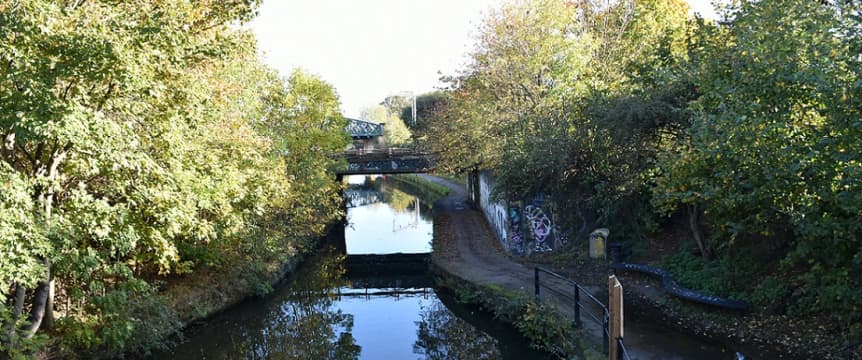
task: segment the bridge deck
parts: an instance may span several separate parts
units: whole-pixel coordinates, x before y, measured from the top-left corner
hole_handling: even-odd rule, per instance
[[[411,149],[397,148],[380,148],[371,150],[365,149],[348,150],[338,156],[347,160],[347,168],[337,172],[340,175],[369,174],[421,173],[429,172],[433,170],[435,165],[435,158],[434,154],[428,152]]]

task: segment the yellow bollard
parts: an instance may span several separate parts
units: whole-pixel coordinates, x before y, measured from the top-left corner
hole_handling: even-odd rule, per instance
[[[599,258],[605,258],[606,244],[607,238],[609,234],[609,230],[606,228],[600,228],[595,230],[590,234],[589,239],[589,253],[590,257],[594,259]]]

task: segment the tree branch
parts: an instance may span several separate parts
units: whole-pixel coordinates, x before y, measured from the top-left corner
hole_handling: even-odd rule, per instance
[[[112,92],[115,87],[115,84],[112,80],[109,84],[108,88],[105,93],[98,105],[97,107],[97,111],[101,111],[104,105],[107,101]]]
[[[74,83],[71,80],[66,87],[63,92],[62,99],[65,101],[67,99],[68,93]]]

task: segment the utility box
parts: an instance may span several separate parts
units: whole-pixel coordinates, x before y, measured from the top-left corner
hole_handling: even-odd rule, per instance
[[[607,239],[610,231],[606,228],[599,228],[590,233],[589,240],[589,253],[590,257],[594,259],[601,258],[605,257]]]

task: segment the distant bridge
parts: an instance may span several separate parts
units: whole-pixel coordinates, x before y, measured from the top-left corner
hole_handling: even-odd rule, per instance
[[[351,147],[343,153],[335,156],[343,158],[347,161],[347,168],[337,172],[338,176],[349,175],[391,174],[406,173],[425,173],[434,170],[435,160],[431,153],[405,148],[387,147],[384,142],[384,125],[366,120],[354,119],[349,119],[345,130],[353,140]]]
[[[346,169],[338,170],[337,174],[341,176],[346,175],[390,174],[409,173],[426,173],[434,170],[436,161],[432,153],[412,149],[396,148],[377,148],[373,149],[358,149],[345,151],[341,156],[347,163]]]

